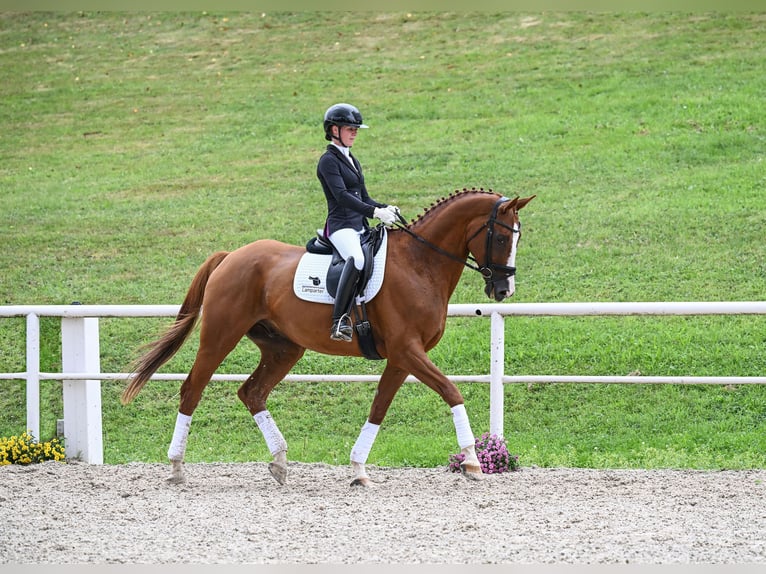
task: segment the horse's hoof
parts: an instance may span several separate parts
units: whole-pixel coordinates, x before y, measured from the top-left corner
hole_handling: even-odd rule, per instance
[[[287,477],[287,468],[284,464],[275,462],[271,462],[268,466],[269,471],[276,481],[281,485],[285,484]]]
[[[168,484],[184,484],[186,481],[186,476],[182,473],[173,473],[167,477],[166,482]]]
[[[467,464],[463,463],[460,467],[462,475],[467,479],[477,481],[483,480],[485,478],[483,474],[480,466],[476,465]]]
[[[171,460],[171,474],[167,477],[166,482],[168,484],[182,484],[186,482],[183,461],[181,460]]]
[[[351,487],[363,487],[368,488],[373,486],[373,484],[369,478],[370,477],[360,477],[354,479],[351,483]]]

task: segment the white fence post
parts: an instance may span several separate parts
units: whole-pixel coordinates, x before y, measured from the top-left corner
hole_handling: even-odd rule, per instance
[[[92,464],[103,464],[103,448],[101,402],[101,380],[64,380],[63,386],[64,428],[66,457],[77,458]],[[99,327],[97,318],[71,318],[63,317],[61,322],[62,344],[62,372],[83,373],[100,373],[100,363]]]
[[[504,318],[500,313],[495,312],[491,313],[491,330],[490,343],[491,347],[490,370],[490,434],[494,434],[500,437],[504,436],[504,349],[505,345],[504,338]]]
[[[40,441],[40,333],[40,324],[38,315],[30,312],[26,317],[26,426],[26,430],[31,433],[35,441]]]

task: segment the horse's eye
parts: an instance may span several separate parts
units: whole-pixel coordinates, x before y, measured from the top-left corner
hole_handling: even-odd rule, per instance
[[[496,235],[496,240],[499,245],[503,245],[507,243],[509,238],[507,235],[501,234]]]

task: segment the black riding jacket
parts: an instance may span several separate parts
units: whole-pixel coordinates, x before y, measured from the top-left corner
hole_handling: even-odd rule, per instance
[[[361,230],[369,226],[365,218],[373,218],[374,208],[382,208],[387,206],[370,198],[366,188],[360,163],[351,155],[356,170],[336,146],[329,144],[324,154],[320,157],[317,167],[317,176],[321,183],[327,202],[328,214],[324,229],[325,237],[342,228],[352,228],[356,230]]]

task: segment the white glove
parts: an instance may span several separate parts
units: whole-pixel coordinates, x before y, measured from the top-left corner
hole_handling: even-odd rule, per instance
[[[386,207],[386,209],[392,212],[397,220],[399,219],[400,215],[400,211],[398,207],[396,206],[390,205]]]
[[[390,209],[386,208],[374,208],[374,217],[382,221],[385,225],[390,226],[394,224],[396,220],[396,216]]]

